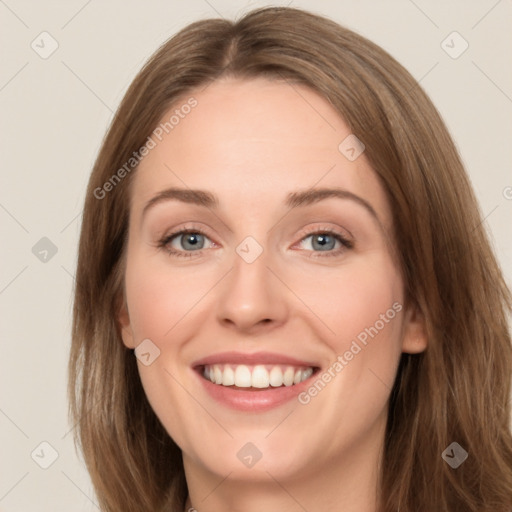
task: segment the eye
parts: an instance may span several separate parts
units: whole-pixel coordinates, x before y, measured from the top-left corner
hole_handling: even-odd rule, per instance
[[[193,252],[200,252],[202,249],[209,248],[209,246],[205,247],[206,241],[211,242],[207,236],[199,230],[195,229],[184,229],[165,236],[158,244],[159,247],[164,249],[173,256],[182,257],[189,257],[194,256]]]
[[[199,229],[191,227],[170,233],[161,239],[158,243],[158,247],[166,251],[169,255],[179,257],[192,257],[201,254],[202,250],[211,248],[215,244]],[[299,243],[299,247],[304,250],[311,253],[309,257],[322,257],[337,256],[354,246],[353,242],[349,240],[342,234],[332,230],[321,230],[317,229],[308,233]]]
[[[311,257],[317,257],[336,256],[347,250],[353,248],[353,243],[340,233],[330,230],[317,230],[310,233],[301,240],[301,248],[312,252]],[[317,254],[319,253],[326,253],[324,254]]]

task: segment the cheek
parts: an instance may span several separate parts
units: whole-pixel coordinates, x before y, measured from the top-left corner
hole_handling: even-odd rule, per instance
[[[162,265],[161,261],[148,262],[147,258],[143,263],[134,258],[127,264],[126,277],[126,291],[130,316],[131,328],[135,336],[142,339],[147,338],[158,340],[162,340],[168,336],[172,336],[171,332],[192,309],[197,302],[205,295],[214,282],[209,276],[203,273],[201,278],[194,277],[194,273],[177,271],[169,272],[169,265]]]
[[[401,326],[401,315],[397,314],[403,299],[401,279],[399,273],[387,255],[383,253],[376,253],[370,257],[354,259],[353,263],[341,266],[337,269],[330,268],[307,277],[296,277],[294,289],[324,326],[328,327],[321,332],[331,332],[325,339],[336,353],[341,353],[348,349],[350,342],[358,337],[363,341],[369,330],[374,333],[374,327],[378,330],[383,343],[384,339],[398,343]]]
[[[301,290],[302,296],[310,298],[308,304],[313,311],[320,313],[322,325],[327,325],[334,333],[322,336],[323,343],[328,346],[331,355],[329,365],[299,398],[309,417],[316,417],[321,424],[329,426],[332,447],[342,445],[347,437],[359,435],[376,422],[385,409],[396,374],[401,352],[401,337],[403,318],[403,308],[402,281],[399,273],[386,255],[376,254],[371,257],[340,269],[324,279],[317,274],[316,286],[307,285],[305,280]],[[336,407],[325,407],[326,403],[336,404]],[[321,332],[326,333],[325,327],[321,327]]]
[[[353,417],[355,410],[360,421],[371,425],[384,406],[395,378],[401,352],[401,338],[403,319],[403,301],[402,280],[400,274],[387,254],[377,252],[366,258],[359,258],[335,271],[331,269],[323,275],[317,272],[315,277],[297,280],[296,285],[302,284],[299,293],[308,300],[307,304],[318,316],[318,336],[327,347],[330,354],[329,368],[318,379],[326,379],[306,392],[301,403],[315,402],[311,409],[328,424],[337,424],[337,416]],[[324,400],[340,404],[337,412],[326,412],[322,410]],[[317,400],[319,393],[324,398]]]
[[[147,398],[153,410],[172,438],[182,447],[182,440],[187,438],[185,425],[189,424],[194,414],[200,415],[201,411],[195,410],[195,403],[179,384],[185,381],[184,368],[178,367],[175,362],[188,336],[182,329],[187,323],[187,316],[201,291],[184,273],[177,272],[169,273],[169,267],[144,255],[140,257],[134,253],[128,260],[125,281],[130,319],[130,326],[137,345],[147,338],[159,348],[158,356],[147,366],[139,360],[137,364],[140,378]],[[176,421],[174,414],[175,410],[186,411],[187,421]]]

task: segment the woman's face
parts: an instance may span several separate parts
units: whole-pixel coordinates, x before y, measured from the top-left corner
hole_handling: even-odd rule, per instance
[[[345,463],[352,468],[375,463],[384,433],[388,400],[402,352],[420,352],[426,347],[420,317],[404,307],[404,285],[391,253],[392,222],[390,208],[383,189],[347,125],[322,97],[305,87],[260,79],[247,81],[231,80],[218,81],[193,95],[198,105],[181,109],[190,98],[175,106],[162,118],[164,123],[179,109],[179,120],[159,136],[133,176],[125,281],[127,306],[120,315],[124,344],[136,350],[141,381],[153,409],[169,433],[182,450],[186,471],[244,480],[302,478],[331,471]]]

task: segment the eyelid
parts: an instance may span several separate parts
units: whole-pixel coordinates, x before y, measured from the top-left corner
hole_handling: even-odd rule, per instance
[[[167,249],[168,246],[173,239],[188,233],[196,233],[206,237],[211,241],[214,246],[218,245],[209,234],[207,229],[202,226],[197,225],[193,223],[187,223],[189,224],[181,225],[177,228],[171,230],[156,240],[158,240],[156,244],[158,248],[165,250],[172,256],[181,255],[189,255],[191,256],[201,254],[205,249],[200,249],[195,251],[171,250]]]
[[[160,241],[162,240],[169,239],[175,236],[184,232],[191,232],[198,233],[206,236],[210,239],[215,238],[210,235],[210,229],[206,226],[202,224],[197,224],[193,222],[187,222],[184,224],[180,224],[178,227],[166,230],[165,230],[163,235],[158,235],[157,237]]]
[[[331,225],[324,223],[317,223],[319,224],[313,227],[308,226],[301,231],[299,235],[302,242],[303,238],[313,234],[326,233],[330,233],[335,234],[346,240],[347,242],[351,242],[354,240],[354,236],[346,229],[339,227],[334,227]]]

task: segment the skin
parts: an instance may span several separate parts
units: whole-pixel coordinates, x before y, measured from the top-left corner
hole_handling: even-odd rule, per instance
[[[402,352],[418,353],[427,347],[423,318],[418,311],[404,307],[306,406],[294,400],[267,412],[240,412],[218,404],[206,393],[190,365],[199,358],[225,351],[253,352],[267,351],[318,362],[324,370],[349,349],[353,340],[396,303],[404,304],[403,280],[391,254],[392,219],[388,200],[364,153],[351,163],[337,148],[351,131],[324,98],[307,88],[278,81],[225,79],[193,94],[199,104],[142,160],[132,184],[125,281],[125,305],[119,315],[124,345],[132,349],[148,337],[161,352],[149,367],[138,362],[141,380],[150,403],[170,435],[182,449],[189,492],[188,506],[201,512],[278,510],[282,511],[331,510],[377,512],[379,473],[389,397]],[[306,206],[290,208],[283,204],[289,192],[336,186],[358,195],[372,205],[378,220],[354,200],[331,198]],[[143,208],[152,197],[170,186],[206,190],[219,197],[219,207],[214,210],[173,200],[159,202],[142,215]],[[172,249],[193,254],[190,258],[173,256],[157,244],[164,235],[190,226],[206,234],[203,250],[194,252],[179,235],[172,240]],[[329,257],[340,245],[320,250],[307,230],[324,232],[332,230],[352,239],[354,246]],[[246,263],[235,249],[249,235],[264,249],[253,263]],[[263,457],[249,470],[235,455],[249,441],[261,451]]]

